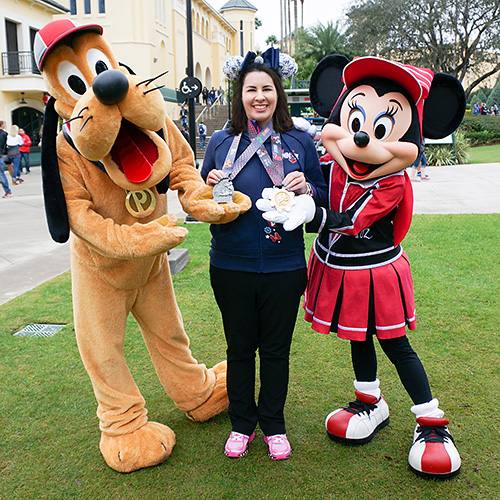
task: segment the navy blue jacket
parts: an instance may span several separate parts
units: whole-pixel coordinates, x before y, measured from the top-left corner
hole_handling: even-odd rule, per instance
[[[235,190],[248,194],[252,201],[252,208],[229,224],[211,224],[212,239],[210,253],[211,265],[223,269],[263,273],[290,271],[305,267],[303,231],[302,226],[291,232],[286,232],[281,224],[274,225],[263,219],[262,212],[255,207],[255,201],[261,197],[262,189],[274,186],[256,153],[233,180]],[[296,170],[304,172],[307,181],[311,184],[314,199],[317,205],[324,206],[327,201],[327,189],[319,163],[318,156],[312,140],[307,133],[294,129],[281,135],[284,169],[285,175]],[[234,137],[226,129],[213,134],[206,149],[201,173],[204,180],[212,169],[221,169]],[[250,143],[249,134],[243,133],[237,152],[237,159]],[[264,143],[267,150],[271,156],[271,138]]]

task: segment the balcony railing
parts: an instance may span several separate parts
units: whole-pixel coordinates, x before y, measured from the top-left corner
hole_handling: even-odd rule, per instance
[[[34,53],[31,51],[20,51],[16,52],[1,52],[2,60],[2,74],[6,76],[9,75],[26,75],[41,74],[37,66],[34,57]]]

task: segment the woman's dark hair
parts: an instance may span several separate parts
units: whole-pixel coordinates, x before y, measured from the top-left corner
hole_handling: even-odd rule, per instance
[[[232,112],[230,133],[236,135],[247,130],[247,124],[248,118],[244,109],[242,97],[243,85],[245,79],[248,74],[252,72],[263,72],[269,75],[272,79],[277,92],[277,103],[273,118],[273,128],[276,132],[281,133],[294,129],[294,125],[288,109],[287,100],[281,78],[276,71],[262,64],[256,63],[251,63],[240,73],[239,77],[234,86],[232,106]]]

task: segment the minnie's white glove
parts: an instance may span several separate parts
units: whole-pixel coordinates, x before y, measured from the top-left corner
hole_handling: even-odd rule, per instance
[[[314,201],[310,195],[299,195],[294,197],[294,203],[289,211],[284,210],[280,212],[271,206],[271,200],[272,188],[265,188],[262,193],[262,198],[256,201],[256,205],[258,209],[264,212],[262,215],[264,219],[270,222],[283,224],[283,228],[287,231],[292,231],[302,224],[309,222],[313,219],[316,211],[316,206]]]
[[[292,117],[293,122],[295,128],[301,131],[305,131],[306,132],[314,139],[317,133],[316,126],[312,124],[304,118],[302,117]]]

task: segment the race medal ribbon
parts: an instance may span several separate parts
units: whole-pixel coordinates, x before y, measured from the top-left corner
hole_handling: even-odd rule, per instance
[[[256,127],[252,121],[248,119],[248,133],[251,140],[251,143],[235,161],[236,154],[242,134],[235,136],[225,160],[222,170],[227,173],[229,179],[234,179],[236,176],[256,152],[267,173],[275,186],[281,186],[284,178],[284,173],[280,135],[273,130],[270,122],[259,134]],[[263,143],[271,136],[272,160]]]

